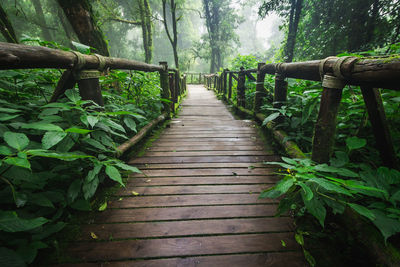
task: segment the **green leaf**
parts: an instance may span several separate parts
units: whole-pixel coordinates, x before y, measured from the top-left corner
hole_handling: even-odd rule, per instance
[[[23,259],[14,251],[4,247],[0,247],[0,266],[15,267],[25,267],[26,265]]]
[[[347,203],[349,207],[350,207],[355,211],[361,215],[364,216],[373,221],[376,218],[373,212],[367,208],[363,206],[353,203]]]
[[[91,206],[89,201],[84,199],[79,199],[70,205],[71,207],[71,208],[82,211],[89,211],[91,210]]]
[[[14,154],[9,147],[5,146],[2,146],[1,144],[0,149],[0,155],[4,155],[7,156],[12,155]]]
[[[26,151],[28,155],[29,154],[35,156],[39,156],[43,157],[54,158],[67,161],[73,161],[78,159],[89,158],[93,158],[93,156],[83,154],[79,154],[71,152],[60,153],[56,152],[52,152],[47,150],[38,149],[36,150],[30,150]]]
[[[106,210],[107,206],[107,202],[104,202],[98,209],[98,211],[102,211]]]
[[[108,149],[98,141],[94,139],[88,138],[89,139],[85,139],[84,142],[92,146],[97,149],[100,149],[102,151],[109,151],[109,149]]]
[[[267,118],[265,118],[262,124],[262,126],[265,126],[268,122],[272,121],[278,117],[279,117],[280,113],[278,112],[270,114]]]
[[[60,127],[56,125],[50,123],[42,122],[37,122],[33,123],[30,123],[22,125],[21,128],[26,129],[31,129],[48,131],[52,131],[63,132],[63,129]]]
[[[5,159],[4,162],[10,165],[12,165],[28,169],[32,168],[30,163],[27,159],[18,157],[9,157]]]
[[[118,182],[119,183],[124,186],[121,176],[117,168],[114,167],[110,165],[107,165],[105,171],[106,173],[109,177],[111,179]]]
[[[282,160],[289,164],[294,165],[294,166],[298,165],[297,161],[293,159],[285,157],[282,157]]]
[[[48,222],[47,218],[39,217],[32,219],[23,219],[19,218],[16,212],[12,211],[0,211],[0,230],[7,232],[17,232],[28,231],[36,228]]]
[[[54,208],[54,206],[52,202],[44,195],[39,193],[35,193],[37,194],[30,194],[28,199],[29,203],[31,203],[39,206],[46,207]]]
[[[21,150],[28,146],[29,142],[29,141],[28,137],[25,134],[21,133],[8,132],[10,131],[6,132],[5,132],[3,137],[5,141],[9,146],[14,148],[20,151]]]
[[[302,191],[301,193],[302,197],[307,210],[310,214],[311,214],[318,220],[322,227],[324,227],[324,223],[326,215],[326,210],[322,203],[317,197],[313,197],[311,200],[307,200],[304,193]]]
[[[78,92],[74,89],[70,89],[66,91],[65,94],[70,101],[74,103],[76,103],[81,100],[81,97]]]
[[[137,131],[136,126],[136,122],[131,118],[127,117],[126,116],[123,120],[126,126],[136,133]]]
[[[355,135],[354,137],[350,137],[346,139],[346,144],[347,148],[351,151],[352,150],[361,148],[365,146],[367,142],[366,143],[366,139],[356,137]]]
[[[0,106],[0,112],[5,113],[18,113],[22,111],[14,109],[6,108],[1,108]]]
[[[87,120],[89,124],[92,128],[96,125],[99,120],[97,117],[91,116],[87,116]]]
[[[294,180],[291,178],[286,178],[282,180],[275,186],[275,190],[282,192],[281,193],[281,195],[286,193],[293,185],[294,184]]]
[[[119,124],[110,119],[102,119],[102,123],[121,132],[126,133],[125,129]]]
[[[99,180],[97,176],[96,176],[90,181],[89,181],[85,179],[84,183],[82,187],[83,195],[84,193],[84,198],[87,200],[91,198],[95,193],[99,184]]]
[[[306,200],[308,201],[312,199],[314,194],[313,193],[310,187],[304,183],[299,181],[298,183],[297,181],[297,185],[301,186],[301,188],[302,188],[305,195]]]
[[[72,127],[67,129],[66,128],[65,132],[70,133],[86,134],[87,134],[91,132],[93,132],[93,130],[84,129]]]
[[[22,115],[19,114],[15,114],[13,115],[7,114],[0,114],[0,121],[6,121],[14,119]]]
[[[372,221],[382,234],[384,238],[385,244],[389,237],[399,232],[400,232],[400,221],[396,219],[393,219],[388,217],[382,212],[378,210],[372,210],[375,216],[375,220]]]
[[[75,179],[70,185],[68,189],[67,195],[71,202],[73,202],[78,196],[81,190],[82,180],[80,179]]]
[[[121,162],[119,162],[114,165],[124,170],[131,171],[137,173],[143,173],[136,167],[135,167],[125,164]]]
[[[346,152],[340,151],[336,151],[335,153],[335,157],[330,160],[331,165],[335,167],[342,167],[346,165],[349,161],[349,158]]]
[[[41,240],[48,237],[49,236],[62,230],[66,225],[66,223],[62,222],[57,222],[56,224],[46,225],[43,230],[38,233],[34,234],[32,237],[33,240]]]
[[[42,139],[42,146],[44,149],[48,149],[59,143],[61,141],[67,136],[67,133],[63,132],[55,132],[49,131],[51,132],[46,132]]]
[[[298,244],[302,246],[304,245],[304,239],[302,234],[296,233],[295,235],[295,239]]]
[[[102,164],[95,164],[94,168],[88,172],[88,174],[86,178],[85,179],[86,181],[91,182],[99,173],[103,166]]]
[[[83,54],[89,54],[90,52],[90,46],[85,45],[81,43],[73,41],[71,41],[72,45],[77,49],[77,51]]]
[[[314,177],[314,178],[309,179],[310,182],[313,182],[317,184],[327,190],[333,192],[343,194],[348,196],[352,196],[352,193],[348,190],[328,180],[323,179]]]

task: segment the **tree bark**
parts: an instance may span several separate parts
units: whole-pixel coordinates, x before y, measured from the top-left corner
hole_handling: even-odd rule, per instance
[[[38,20],[39,21],[43,37],[46,41],[51,41],[52,39],[51,33],[47,27],[47,26],[43,10],[40,0],[32,0],[33,5],[35,9]]]
[[[294,51],[296,40],[297,31],[303,5],[303,0],[291,0],[291,7],[289,21],[289,28],[287,40],[285,48],[285,62],[292,62],[293,60],[294,55]]]
[[[172,46],[173,50],[175,65],[176,68],[179,69],[179,62],[177,48],[177,27],[176,10],[177,4],[176,6],[175,0],[170,0],[170,9],[172,20],[172,26],[173,36],[171,36],[168,26],[166,11],[166,0],[162,0],[163,8],[163,21],[166,32],[169,40]]]
[[[104,56],[110,56],[109,51],[107,43],[101,30],[97,25],[92,10],[91,6],[88,0],[57,0],[64,12],[72,27],[77,35],[80,42],[86,45],[88,45],[96,49],[96,51],[93,51]]]
[[[2,34],[7,41],[7,42],[12,43],[18,43],[18,39],[17,38],[13,27],[6,13],[1,4],[0,5],[0,29]]]

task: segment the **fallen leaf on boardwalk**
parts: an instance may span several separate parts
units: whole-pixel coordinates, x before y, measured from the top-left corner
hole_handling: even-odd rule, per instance
[[[145,181],[146,183],[151,182],[151,179],[149,179]]]
[[[231,173],[235,176],[239,175],[235,172],[233,172]]]
[[[107,207],[107,202],[104,202],[99,208],[98,210],[100,211],[104,211]]]
[[[138,192],[132,191],[132,193],[134,196],[138,196],[140,194]]]
[[[91,232],[90,234],[93,239],[98,239],[98,237],[95,233]]]
[[[281,245],[284,247],[286,247],[286,243],[282,240],[281,241]]]

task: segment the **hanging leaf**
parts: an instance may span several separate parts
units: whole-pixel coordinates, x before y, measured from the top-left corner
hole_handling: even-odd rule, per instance
[[[366,217],[371,220],[375,220],[376,217],[372,211],[365,207],[354,203],[347,203],[352,209],[361,215],[365,216]]]
[[[350,137],[346,139],[346,144],[347,148],[351,151],[352,150],[361,148],[365,146],[367,142],[366,143],[366,139],[356,137],[355,135],[354,137]]]
[[[59,143],[61,141],[67,136],[67,133],[63,132],[57,132],[49,131],[51,132],[46,132],[42,139],[42,146],[44,149],[48,149]]]
[[[60,127],[56,125],[50,123],[42,122],[37,122],[35,123],[31,123],[22,125],[21,128],[26,129],[31,129],[48,131],[52,131],[63,132],[63,129]]]
[[[110,165],[107,165],[105,171],[106,173],[109,177],[111,179],[118,182],[119,183],[124,186],[121,176],[117,168],[114,167]]]
[[[98,211],[102,211],[106,210],[107,206],[107,202],[104,202],[98,209]]]
[[[262,124],[262,126],[265,126],[268,122],[272,121],[278,117],[279,117],[280,113],[278,112],[270,114],[267,118],[265,118]]]
[[[5,141],[9,146],[14,148],[20,151],[21,150],[22,150],[29,145],[29,141],[28,137],[25,134],[21,133],[8,132],[10,131],[6,132],[5,132],[3,137]]]
[[[89,54],[90,52],[90,46],[85,45],[81,43],[73,41],[71,41],[72,45],[76,48],[78,52],[85,54]]]
[[[314,216],[320,223],[323,228],[326,215],[326,210],[322,203],[317,197],[313,197],[312,199],[308,200],[303,192],[301,192],[302,197],[305,205],[308,212]]]
[[[87,134],[91,132],[93,132],[93,130],[84,129],[72,127],[67,129],[66,128],[65,132],[70,133],[86,134]]]
[[[19,218],[16,212],[12,211],[0,211],[0,230],[7,232],[17,232],[28,231],[36,228],[48,222],[49,221],[45,218],[41,217],[37,217],[33,219],[23,219]]]

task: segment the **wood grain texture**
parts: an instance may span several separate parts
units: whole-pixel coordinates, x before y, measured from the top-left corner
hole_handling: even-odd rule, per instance
[[[172,119],[170,126],[152,145],[142,157],[132,158],[127,162],[142,169],[142,174],[131,174],[125,186],[116,191],[103,212],[97,212],[90,224],[82,225],[79,239],[72,243],[67,251],[69,259],[84,263],[75,266],[206,266],[306,266],[301,250],[294,239],[292,218],[285,215],[279,218],[274,217],[279,202],[274,199],[259,199],[259,192],[270,187],[281,179],[275,173],[275,166],[262,163],[279,161],[279,157],[272,152],[272,144],[264,144],[252,122],[236,120],[216,98],[213,93],[200,86],[190,86],[188,94],[178,118]]]

